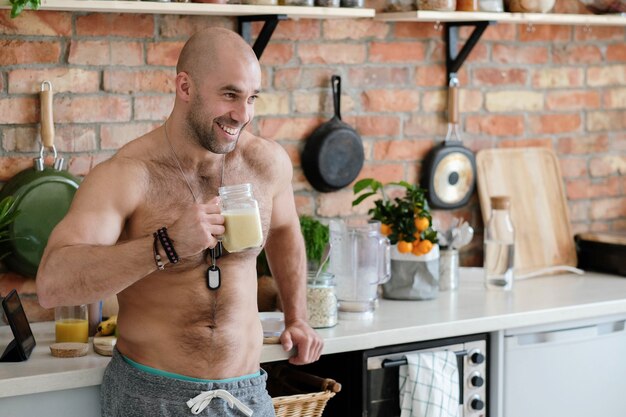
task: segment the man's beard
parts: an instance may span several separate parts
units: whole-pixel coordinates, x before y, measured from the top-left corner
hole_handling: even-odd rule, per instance
[[[213,153],[220,154],[230,153],[235,147],[237,143],[243,127],[239,130],[239,134],[237,138],[234,142],[230,142],[224,145],[220,144],[213,126],[213,119],[210,123],[206,123],[205,118],[200,111],[202,105],[199,99],[195,99],[192,104],[191,109],[187,117],[188,126],[191,135],[195,136],[196,142],[206,149]],[[228,123],[222,123],[219,118],[218,120],[221,124],[228,125]]]

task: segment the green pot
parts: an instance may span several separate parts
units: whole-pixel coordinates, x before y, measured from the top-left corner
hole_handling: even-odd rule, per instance
[[[54,228],[66,214],[79,184],[79,180],[66,171],[58,170],[51,167],[47,167],[40,171],[33,169],[27,169],[14,176],[0,191],[0,199],[10,195],[15,198],[15,209],[19,211],[15,221],[8,226],[9,236],[10,241],[3,243],[0,247],[0,254],[9,253],[3,259],[3,263],[11,270],[29,277],[35,276],[50,234]]]

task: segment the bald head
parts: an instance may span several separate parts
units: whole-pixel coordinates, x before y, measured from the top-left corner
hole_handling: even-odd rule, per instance
[[[181,52],[176,69],[177,73],[184,72],[188,73],[191,78],[197,82],[202,79],[203,74],[210,72],[219,67],[224,60],[241,60],[258,63],[255,53],[240,35],[230,30],[222,28],[208,28],[195,33],[187,42]]]
[[[254,103],[260,91],[262,74],[259,62],[250,46],[237,33],[221,28],[209,28],[194,34],[187,42],[181,52],[177,66],[176,85],[176,98],[171,117],[173,125],[177,127],[194,142],[213,153],[224,154],[233,150],[242,131],[254,116]]]

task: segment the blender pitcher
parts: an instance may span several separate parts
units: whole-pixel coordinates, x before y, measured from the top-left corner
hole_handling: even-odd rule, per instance
[[[390,262],[390,243],[388,239],[380,234],[381,223],[377,221],[370,221],[349,219],[345,220],[331,220],[329,225],[331,250],[329,267],[336,279],[336,294],[338,301],[339,317],[344,318],[367,318],[372,317],[376,302],[378,285],[387,282],[391,277]]]

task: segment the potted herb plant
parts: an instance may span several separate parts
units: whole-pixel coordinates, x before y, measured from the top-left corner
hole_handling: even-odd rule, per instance
[[[304,239],[305,245],[308,269],[309,273],[315,274],[321,262],[326,246],[329,241],[329,230],[328,226],[309,216],[303,215],[299,218],[302,235]],[[281,309],[281,303],[276,285],[273,278],[271,277],[271,273],[264,250],[263,249],[257,258],[258,292],[257,303],[258,301],[259,311],[273,311],[276,309]]]
[[[359,181],[354,185],[353,190],[356,197],[352,203],[355,207],[369,197],[379,194],[380,198],[374,201],[374,207],[367,211],[371,218],[381,222],[381,233],[387,236],[392,245],[391,260],[391,279],[383,285],[383,297],[394,299],[428,299],[436,297],[438,293],[439,265],[439,248],[437,244],[437,231],[432,228],[432,219],[426,199],[426,190],[418,186],[403,181],[384,184],[372,178],[367,178]],[[392,188],[404,188],[404,194],[398,197],[390,198],[387,191]]]
[[[19,213],[19,211],[15,209],[15,200],[13,196],[7,196],[0,201],[0,259],[4,258],[4,257],[10,253],[6,246],[1,244],[10,240],[8,227],[15,219]]]
[[[329,242],[329,227],[317,220],[309,216],[301,215],[299,219],[302,233],[304,238],[308,268],[309,271],[316,271],[319,267],[326,248]]]
[[[30,6],[31,9],[36,10],[38,9],[41,3],[41,0],[9,0],[11,7],[11,18],[15,18],[22,12],[25,7]]]
[[[302,214],[299,218],[301,230],[304,240],[308,266],[308,270],[312,271],[316,271],[322,259],[326,246],[329,242],[329,230],[328,226],[309,216]],[[271,274],[264,251],[261,251],[257,259],[257,275],[262,276]]]

